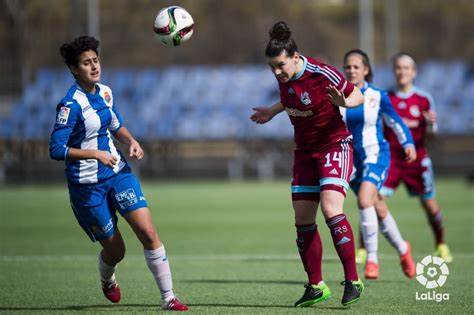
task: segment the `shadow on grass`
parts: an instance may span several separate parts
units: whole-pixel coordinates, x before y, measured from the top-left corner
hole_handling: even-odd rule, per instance
[[[0,311],[36,311],[34,310],[41,311],[65,311],[69,310],[74,311],[100,310],[107,310],[122,311],[126,310],[131,307],[142,308],[146,308],[161,309],[160,305],[156,304],[127,304],[107,305],[78,305],[59,307],[46,307],[48,306],[42,307],[41,306],[35,307],[0,307]]]
[[[199,279],[195,280],[182,280],[178,282],[191,283],[198,283],[221,284],[272,284],[293,285],[302,285],[306,283],[304,281],[286,280],[240,280],[218,279]],[[384,283],[398,283],[401,281],[395,280],[381,280],[379,279],[374,281],[372,280],[365,280],[364,283],[366,286],[370,286],[379,284]],[[324,281],[328,284],[333,285],[339,285],[339,282],[335,281]]]
[[[290,261],[295,261],[299,262],[300,258],[296,256],[291,258],[286,257],[282,258],[278,258],[274,257],[270,258],[247,258],[241,260],[244,262],[250,263],[259,262],[271,263],[273,262],[278,263]],[[338,257],[324,257],[322,262],[331,263],[339,263],[340,261]]]
[[[142,308],[161,309],[160,305],[154,304],[119,304],[115,305],[79,305],[75,306],[53,307],[0,307],[0,311],[8,311],[12,312],[17,311],[92,311],[94,310],[99,311],[125,311],[131,308]],[[295,307],[291,305],[277,305],[255,304],[215,304],[198,303],[194,304],[186,304],[191,307],[232,308],[285,308],[292,309]],[[344,310],[348,308],[345,307],[330,307],[318,306],[318,309]]]
[[[291,305],[272,305],[256,304],[258,305],[252,304],[188,304],[188,306],[193,307],[218,307],[239,308],[282,308],[295,309],[295,307]],[[345,307],[341,307],[343,306],[337,307],[330,307],[318,305],[317,308],[320,309],[327,309],[336,310],[338,309],[345,310],[349,308]]]
[[[221,284],[235,284],[239,283],[246,284],[285,284],[283,285],[292,284],[305,284],[301,281],[283,280],[238,280],[216,279],[202,279],[200,280],[183,280],[180,282],[195,283],[200,283]]]

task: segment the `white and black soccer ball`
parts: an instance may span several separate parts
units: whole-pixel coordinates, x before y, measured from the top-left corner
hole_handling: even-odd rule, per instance
[[[178,46],[185,42],[191,38],[194,30],[194,22],[192,17],[184,8],[177,6],[171,6],[166,8],[161,9],[157,15],[154,22],[154,32],[160,42],[167,46]]]

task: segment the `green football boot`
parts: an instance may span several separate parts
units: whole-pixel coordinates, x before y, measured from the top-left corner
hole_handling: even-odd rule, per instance
[[[305,285],[305,291],[302,297],[295,303],[295,307],[308,307],[320,302],[327,300],[331,297],[331,292],[328,286],[322,281],[317,285],[311,285],[309,284]]]
[[[363,283],[360,279],[356,281],[344,281],[340,283],[345,286],[344,287],[344,291],[341,303],[344,307],[345,306],[355,303],[359,301],[361,295],[365,288]]]
[[[443,259],[447,263],[451,263],[453,260],[453,258],[448,246],[445,244],[439,244],[433,254],[435,256],[437,256]]]
[[[356,263],[359,264],[364,264],[366,263],[367,253],[366,249],[364,248],[360,248],[356,250]]]

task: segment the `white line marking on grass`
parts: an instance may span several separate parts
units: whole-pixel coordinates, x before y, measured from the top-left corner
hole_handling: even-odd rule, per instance
[[[296,255],[290,254],[283,255],[277,254],[211,254],[207,255],[177,254],[170,254],[170,260],[175,261],[257,261],[261,260],[266,261],[299,261],[300,258]],[[97,255],[6,255],[4,256],[0,256],[0,262],[43,262],[66,261],[97,261]],[[474,253],[454,253],[454,258],[474,258]],[[379,259],[385,260],[398,259],[399,256],[394,254],[385,254],[383,255],[379,255]],[[126,255],[125,260],[141,261],[145,258],[141,255]],[[339,258],[335,255],[325,255],[322,260],[338,260]]]

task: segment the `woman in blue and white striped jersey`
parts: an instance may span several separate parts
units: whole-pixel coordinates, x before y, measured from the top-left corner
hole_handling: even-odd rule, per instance
[[[115,277],[115,271],[118,263],[125,257],[125,244],[117,225],[117,211],[129,223],[143,246],[146,262],[155,279],[160,290],[163,308],[173,310],[187,310],[186,306],[179,301],[174,295],[169,264],[164,248],[153,225],[149,209],[137,178],[132,172],[126,160],[114,145],[113,138],[128,146],[130,158],[143,159],[144,153],[141,147],[124,125],[115,105],[112,90],[107,86],[100,83],[101,67],[98,55],[99,42],[93,37],[83,36],[61,46],[60,53],[76,81],[56,107],[56,122],[51,136],[50,157],[56,160],[65,160],[67,177],[71,206],[79,224],[92,241],[98,241],[102,247],[99,257],[99,269],[103,292],[110,301],[118,303],[120,299],[120,290]]]
[[[378,195],[388,172],[390,161],[389,143],[384,139],[383,132],[382,119],[397,135],[399,141],[404,149],[407,161],[413,161],[417,158],[414,143],[409,130],[395,111],[386,92],[376,87],[371,83],[373,74],[367,53],[355,48],[344,55],[344,73],[348,81],[360,88],[365,97],[365,101],[361,106],[351,109],[341,108],[341,112],[349,130],[353,134],[354,152],[354,171],[349,185],[357,196],[360,218],[360,228],[366,251],[365,265],[365,278],[370,279],[377,279],[379,275],[379,269],[377,253],[378,247],[378,223],[386,238],[398,251],[403,272],[410,278],[415,275],[415,267],[411,254],[410,243],[403,240],[395,221],[386,207],[378,206],[385,201]]]

